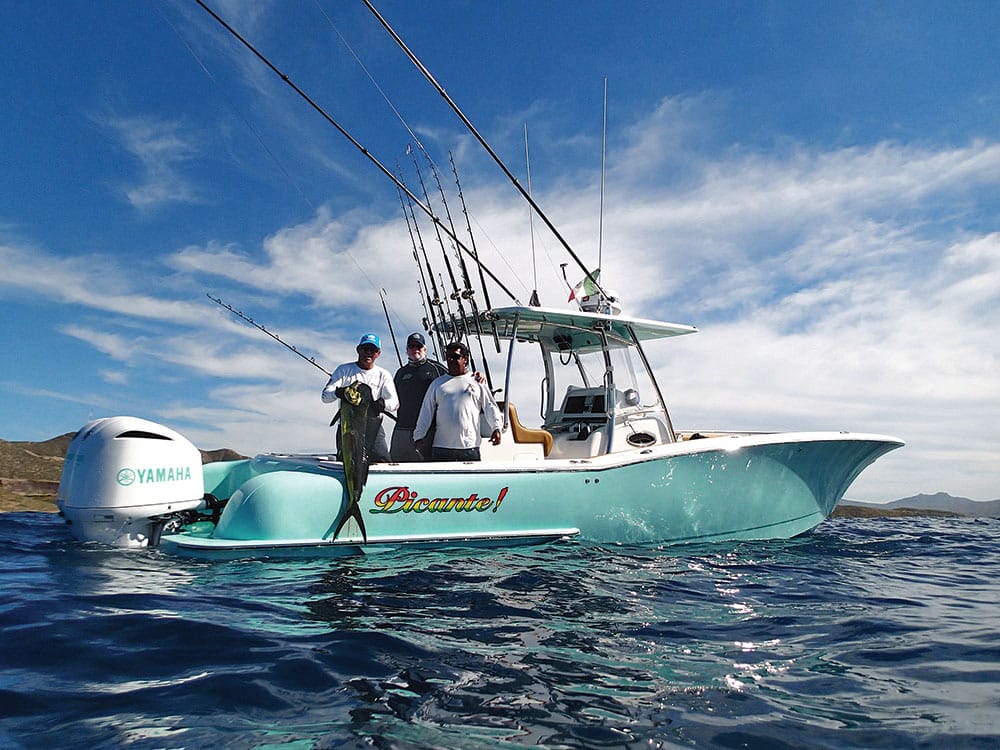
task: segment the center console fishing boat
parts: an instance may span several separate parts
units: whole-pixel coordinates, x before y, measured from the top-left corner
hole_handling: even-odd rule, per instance
[[[792,537],[808,531],[827,518],[861,470],[902,442],[889,436],[843,432],[761,433],[676,431],[642,343],[696,332],[693,327],[597,312],[509,306],[481,313],[478,325],[507,344],[505,380],[500,403],[504,416],[503,439],[498,447],[483,439],[481,462],[372,463],[359,503],[367,530],[367,542],[353,519],[341,525],[349,505],[344,464],[333,455],[263,454],[250,459],[202,464],[199,451],[179,433],[154,423],[127,416],[96,420],[83,427],[70,444],[58,497],[59,508],[77,537],[122,546],[156,545],[170,552],[209,556],[354,553],[404,545],[525,544],[570,537],[605,543],[691,543]]]

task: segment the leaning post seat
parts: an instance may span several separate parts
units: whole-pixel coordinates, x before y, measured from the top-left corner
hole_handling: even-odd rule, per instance
[[[514,442],[523,444],[530,443],[537,443],[542,445],[544,456],[548,456],[552,449],[553,445],[553,435],[546,430],[529,428],[522,425],[518,418],[516,409],[512,403],[508,403],[507,406],[509,413],[511,430]]]

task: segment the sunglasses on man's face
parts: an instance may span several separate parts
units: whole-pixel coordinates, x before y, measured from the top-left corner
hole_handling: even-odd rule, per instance
[[[446,358],[451,359],[462,359],[466,358],[465,355],[459,352],[447,352]]]

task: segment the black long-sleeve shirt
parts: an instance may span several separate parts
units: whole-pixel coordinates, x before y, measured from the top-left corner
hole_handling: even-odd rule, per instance
[[[429,359],[424,359],[417,363],[409,362],[399,369],[394,376],[394,382],[400,402],[396,425],[397,428],[410,430],[414,429],[424,396],[431,383],[439,376],[447,373],[446,367],[437,361]]]

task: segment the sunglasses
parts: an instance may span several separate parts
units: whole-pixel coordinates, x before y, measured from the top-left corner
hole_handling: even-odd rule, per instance
[[[454,351],[446,353],[446,359],[462,359],[466,358],[466,355],[460,352]]]

